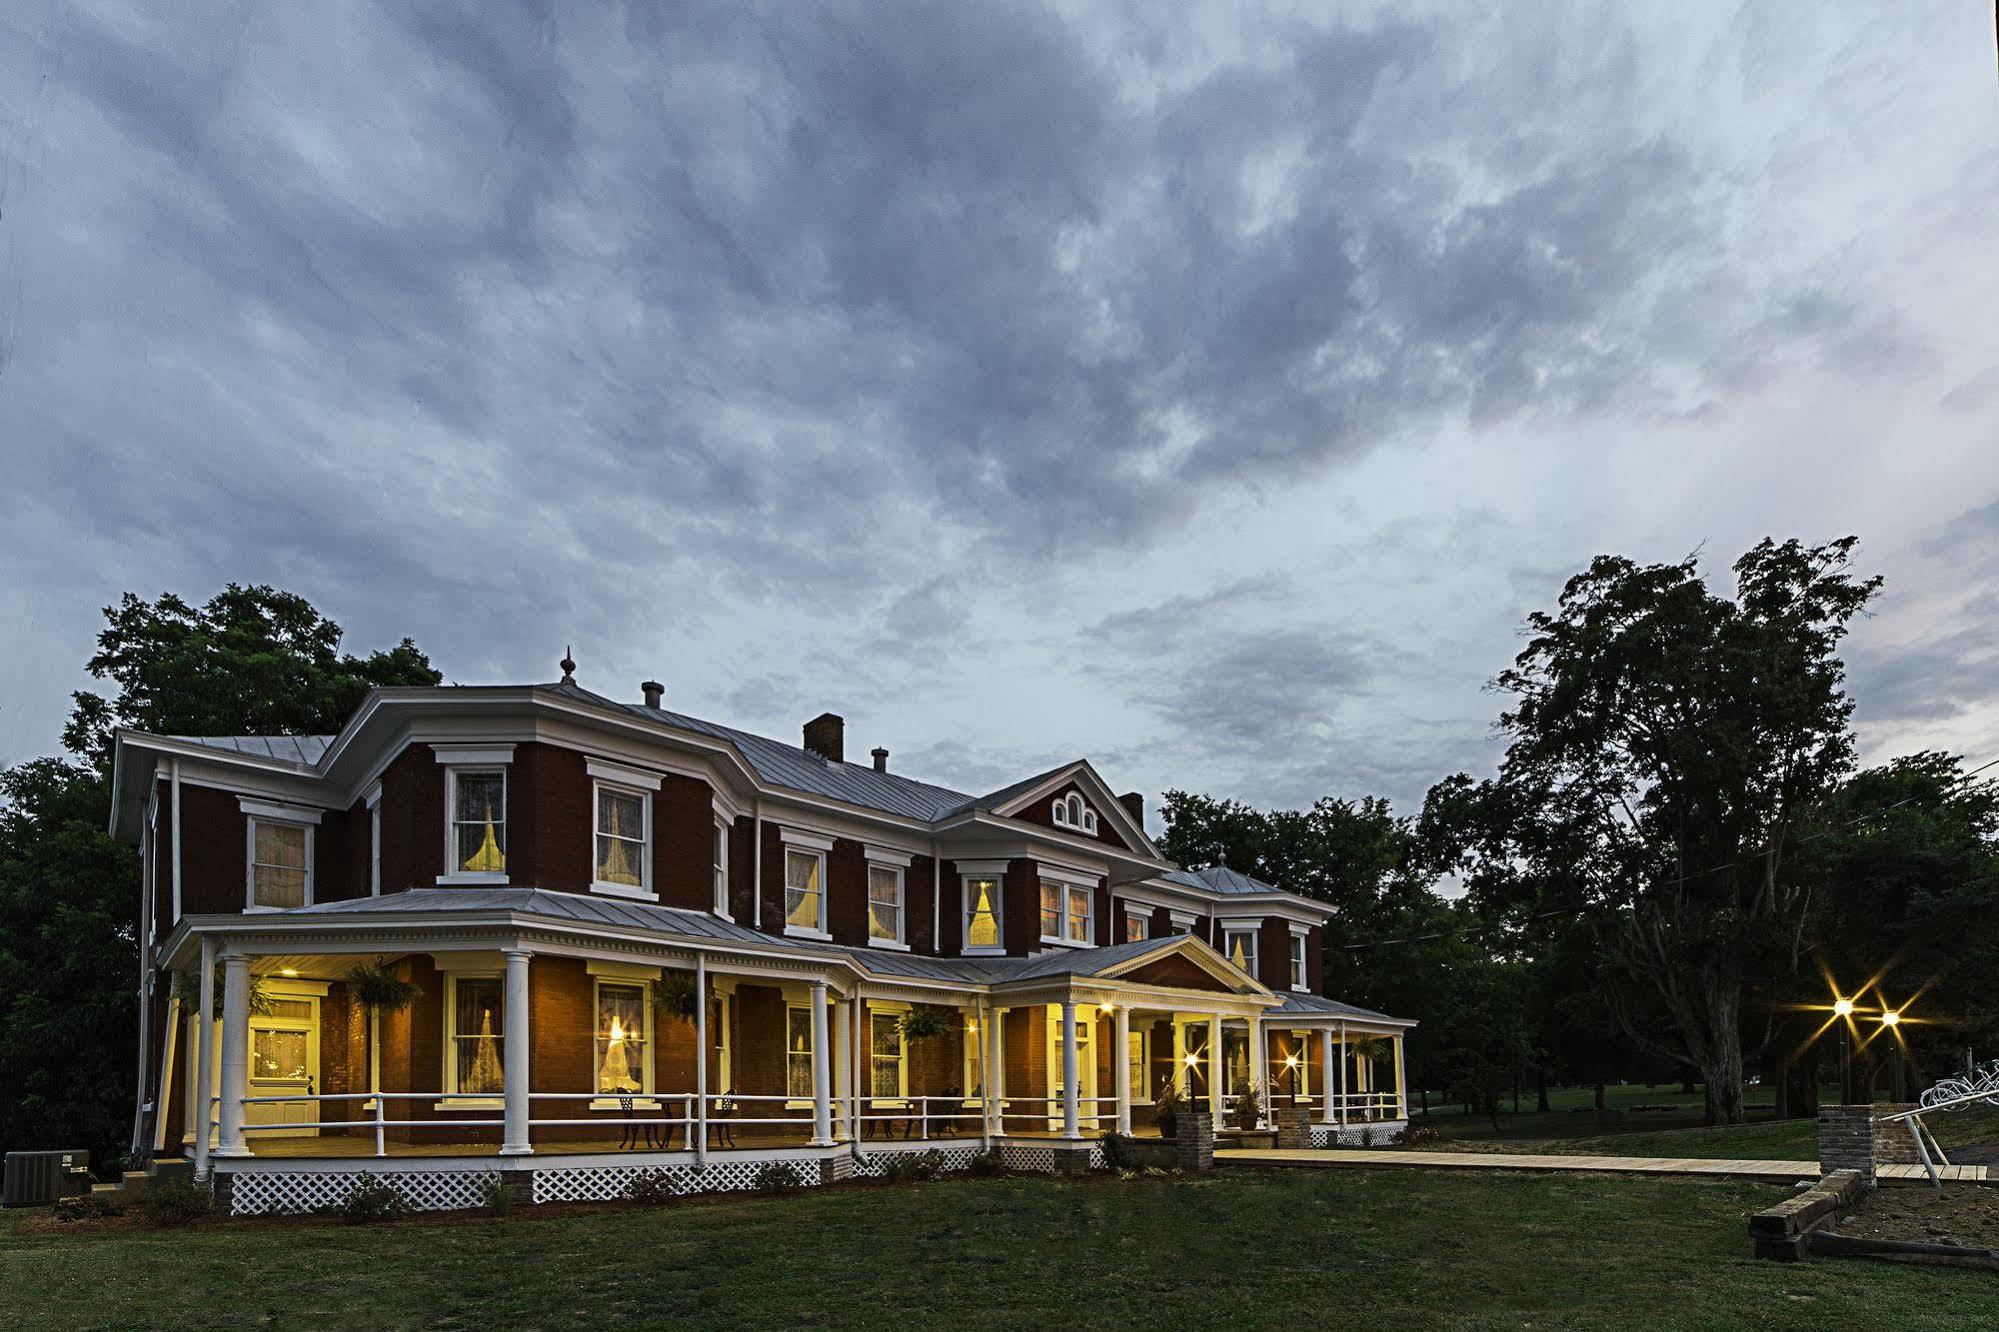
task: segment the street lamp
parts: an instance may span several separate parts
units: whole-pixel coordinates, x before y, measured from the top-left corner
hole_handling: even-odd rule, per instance
[[[1854,1006],[1851,999],[1842,997],[1835,1000],[1833,1011],[1835,1015],[1843,1018],[1851,1016],[1854,1011]]]

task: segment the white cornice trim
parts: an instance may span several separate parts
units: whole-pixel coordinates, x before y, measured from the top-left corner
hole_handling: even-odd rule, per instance
[[[586,757],[586,771],[589,778],[645,790],[656,791],[662,787],[664,777],[660,774]]]
[[[323,811],[317,808],[239,797],[239,807],[242,813],[262,820],[299,824],[318,825],[321,821]]]
[[[438,763],[445,766],[504,766],[512,763],[516,746],[512,744],[497,745],[485,744],[444,744],[432,743],[430,747]]]
[[[780,840],[783,844],[820,852],[831,853],[834,839],[830,836],[781,824],[778,829]]]

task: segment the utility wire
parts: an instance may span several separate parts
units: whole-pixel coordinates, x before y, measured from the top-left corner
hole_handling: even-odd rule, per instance
[[[1869,811],[1838,825],[1795,839],[1793,845],[1803,845],[1832,835],[1918,801],[1920,797],[1912,796],[1876,810]],[[1713,874],[1750,865],[1771,848],[1766,846],[1763,850],[1716,866],[1655,884],[1659,888],[1674,887]],[[1432,941],[1460,933],[1464,927],[1408,937],[1342,945],[1343,951],[1355,951],[1411,943]],[[1562,916],[1579,916],[1598,908],[1585,906],[1543,911],[1516,918],[1518,924]],[[1999,757],[1960,774],[1959,784],[1967,783],[1978,774],[1999,765]]]

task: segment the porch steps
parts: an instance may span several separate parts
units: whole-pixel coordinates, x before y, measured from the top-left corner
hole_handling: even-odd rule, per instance
[[[1730,1176],[1788,1183],[1819,1178],[1820,1167],[1817,1161],[1589,1156],[1542,1154],[1346,1149],[1216,1149],[1216,1166],[1335,1168],[1419,1168],[1586,1173],[1629,1173],[1690,1176]],[[1939,1171],[1947,1181],[1984,1182],[1997,1178],[1986,1165],[1945,1166]],[[1883,1165],[1876,1171],[1880,1180],[1927,1180],[1921,1165]]]

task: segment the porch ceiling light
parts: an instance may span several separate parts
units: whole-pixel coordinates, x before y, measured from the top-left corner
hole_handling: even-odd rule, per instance
[[[1197,1054],[1193,1053],[1188,1053],[1185,1057],[1186,1064],[1190,1067],[1198,1066],[1199,1058]]]

